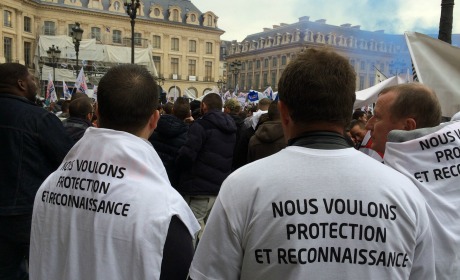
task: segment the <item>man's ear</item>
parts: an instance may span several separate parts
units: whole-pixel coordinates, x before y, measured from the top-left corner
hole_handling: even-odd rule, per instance
[[[288,108],[287,107],[282,101],[278,101],[277,104],[278,110],[280,115],[281,121],[283,125],[288,125],[290,122],[291,121]]]
[[[158,121],[160,117],[160,115],[159,110],[155,110],[153,114],[151,116],[149,120],[149,128],[153,131],[157,126]]]
[[[27,86],[26,82],[20,79],[17,82],[18,86],[21,90],[22,91],[27,91]]]
[[[407,118],[404,123],[404,130],[410,131],[411,130],[415,130],[417,127],[415,119],[411,118]]]

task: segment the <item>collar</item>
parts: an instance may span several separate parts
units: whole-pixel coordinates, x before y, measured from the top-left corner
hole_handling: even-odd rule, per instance
[[[288,146],[299,146],[307,148],[318,149],[323,149],[327,150],[340,149],[350,148],[350,146],[347,142],[343,135],[335,132],[327,131],[312,131],[304,133],[297,137],[293,138],[288,141]]]

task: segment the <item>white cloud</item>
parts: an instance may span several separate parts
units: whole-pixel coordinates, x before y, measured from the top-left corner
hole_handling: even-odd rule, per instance
[[[247,35],[262,32],[264,27],[269,27],[281,23],[292,23],[297,22],[299,17],[309,16],[311,21],[326,19],[328,24],[337,25],[348,23],[355,25],[360,25],[362,30],[377,30],[384,29],[386,33],[401,34],[405,31],[412,31],[437,33],[439,26],[439,21],[441,9],[441,0],[382,0],[378,1],[372,0],[350,0],[346,1],[338,0],[286,0],[282,1],[250,0],[234,0],[230,1],[210,0],[191,0],[201,12],[212,11],[219,17],[218,26],[227,32],[221,37],[225,40],[243,40]],[[458,4],[454,7],[454,20],[453,33],[460,34],[460,26],[455,23],[460,21],[456,16],[460,15]]]

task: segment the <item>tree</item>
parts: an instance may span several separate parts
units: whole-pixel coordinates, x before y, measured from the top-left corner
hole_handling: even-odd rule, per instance
[[[440,19],[439,30],[438,39],[448,43],[451,44],[452,42],[451,38],[452,36],[453,16],[454,0],[442,0],[441,3],[441,14]]]

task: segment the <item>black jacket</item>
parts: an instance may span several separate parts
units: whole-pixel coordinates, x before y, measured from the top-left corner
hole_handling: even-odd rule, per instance
[[[156,128],[149,140],[161,159],[165,167],[172,186],[177,189],[180,174],[175,165],[175,161],[179,148],[183,146],[186,141],[189,126],[183,121],[172,115],[161,115]]]
[[[221,184],[231,172],[232,160],[236,137],[236,125],[233,119],[228,115],[218,110],[213,110],[208,112],[198,119],[190,126],[188,134],[188,139],[182,148],[179,150],[176,162],[181,171],[180,190],[181,194],[192,195],[217,195],[220,189]]]
[[[57,169],[65,156],[74,143],[67,135],[60,120],[53,114],[36,105],[25,98],[3,93],[0,96],[0,191],[0,215],[10,215],[31,214],[36,192],[44,180]]]
[[[64,127],[67,133],[75,143],[80,140],[83,136],[87,128],[92,126],[91,122],[88,120],[83,119],[75,117],[70,117],[62,121]]]

